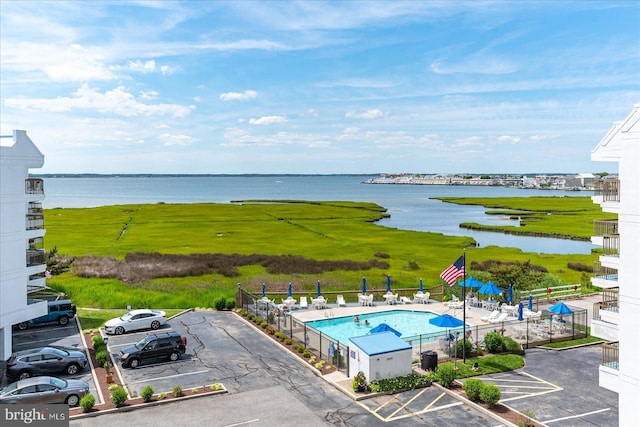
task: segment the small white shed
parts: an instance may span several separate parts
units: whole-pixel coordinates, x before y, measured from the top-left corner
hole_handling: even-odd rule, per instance
[[[368,335],[353,337],[349,338],[349,374],[352,379],[360,370],[364,373],[368,381],[406,376],[412,372],[412,349],[411,345],[399,338],[392,332],[381,332]]]

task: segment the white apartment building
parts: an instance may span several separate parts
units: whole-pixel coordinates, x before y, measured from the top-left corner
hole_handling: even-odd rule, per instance
[[[595,183],[593,201],[601,206],[604,212],[617,214],[617,220],[596,221],[593,243],[602,245],[604,255],[600,256],[592,283],[603,288],[603,300],[594,309],[594,319],[591,323],[591,334],[612,341],[603,346],[603,360],[599,370],[599,385],[619,394],[619,426],[637,425],[638,397],[640,393],[640,366],[637,361],[640,348],[640,243],[640,104],[636,104],[632,112],[622,121],[616,123],[592,152],[591,159],[595,161],[618,162],[619,174],[617,179],[604,179]]]
[[[45,273],[46,269],[44,245],[44,220],[41,202],[44,198],[43,179],[29,178],[29,168],[41,168],[45,162],[43,155],[23,130],[15,130],[11,136],[0,136],[0,358],[5,361],[12,353],[12,325],[47,314],[47,302],[29,299],[28,295],[33,292],[44,289],[46,282]]]

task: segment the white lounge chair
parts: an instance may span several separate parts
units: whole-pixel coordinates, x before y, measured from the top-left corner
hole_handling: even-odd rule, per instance
[[[400,299],[400,301],[404,304],[412,303],[412,300],[405,296],[401,296]]]
[[[325,298],[322,296],[317,297],[319,298],[312,299],[312,303],[316,309],[323,309],[327,307]]]
[[[339,307],[346,307],[347,305],[344,299],[344,296],[342,295],[337,295],[337,303]]]
[[[509,315],[509,313],[505,312],[501,312],[497,317],[491,320],[488,321],[491,323],[500,323],[506,320]]]
[[[487,322],[489,322],[499,316],[500,312],[499,310],[493,310],[489,315],[481,317],[481,320]]]
[[[307,297],[305,296],[301,296],[300,299],[300,309],[307,309],[308,307]]]
[[[431,292],[421,293],[423,292],[419,292],[415,294],[414,295],[414,302],[419,303],[429,303],[430,293]]]

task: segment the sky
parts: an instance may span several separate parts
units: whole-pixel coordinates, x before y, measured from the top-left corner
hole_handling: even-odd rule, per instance
[[[617,172],[617,165],[590,161],[590,154],[614,123],[624,119],[640,100],[640,1],[317,1],[34,1],[0,0],[0,132],[7,136],[15,129],[24,129],[45,156],[45,166],[32,173],[293,174],[462,173],[542,173]]]

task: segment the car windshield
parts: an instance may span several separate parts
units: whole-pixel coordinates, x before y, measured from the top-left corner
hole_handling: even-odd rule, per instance
[[[61,357],[65,357],[69,355],[69,353],[63,350],[56,348],[51,348],[50,354],[51,353]]]
[[[141,350],[143,349],[150,340],[149,337],[145,337],[137,343],[135,345],[136,349]]]
[[[64,380],[54,377],[50,377],[50,384],[55,386],[59,388],[64,388],[67,386],[67,382]]]
[[[120,317],[120,320],[124,321],[128,321],[132,316],[131,312],[129,312]]]
[[[11,392],[17,388],[17,382],[15,382],[10,384],[5,387],[0,389],[0,395],[2,395]]]

